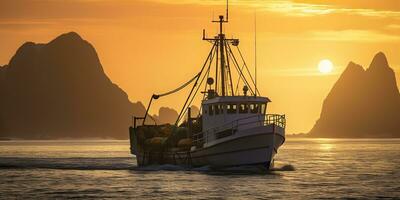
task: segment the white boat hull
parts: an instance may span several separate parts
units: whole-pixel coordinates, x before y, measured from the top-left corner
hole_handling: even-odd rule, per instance
[[[203,147],[199,148],[192,147],[192,150],[180,151],[175,151],[172,149],[165,150],[159,149],[160,150],[150,149],[146,150],[142,148],[138,148],[136,135],[134,129],[131,129],[131,152],[136,155],[138,166],[145,166],[155,164],[167,164],[182,165],[192,167],[196,167],[207,166],[215,168],[221,168],[250,165],[262,165],[268,168],[271,168],[275,156],[278,150],[285,140],[285,129],[280,126],[273,124],[268,125],[252,127],[241,126],[242,128],[235,131],[230,135],[217,139],[213,139],[204,143]]]
[[[247,165],[263,165],[269,168],[280,146],[285,142],[284,129],[273,125],[268,126],[257,127],[236,132],[234,135],[221,139],[214,144],[198,149],[192,150],[191,155],[192,165],[195,166],[228,167]]]

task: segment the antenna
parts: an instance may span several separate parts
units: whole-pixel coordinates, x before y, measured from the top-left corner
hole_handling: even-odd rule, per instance
[[[228,0],[227,0],[226,5],[226,20],[228,23],[229,17],[229,4]]]
[[[255,61],[255,96],[257,96],[257,90],[258,92],[257,87],[257,10],[255,10],[254,19],[254,43],[255,41],[254,47],[255,53],[254,57]]]

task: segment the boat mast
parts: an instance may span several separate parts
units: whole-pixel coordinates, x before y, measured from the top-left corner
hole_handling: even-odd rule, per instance
[[[219,38],[220,56],[221,77],[221,96],[225,96],[226,83],[225,78],[225,67],[226,69],[225,60],[224,50],[225,46],[225,36],[223,33],[223,23],[224,23],[228,22],[224,20],[224,16],[222,15],[219,16],[220,29]]]
[[[215,82],[213,78],[211,85],[215,83],[213,91],[212,89],[212,94],[218,96],[235,96],[235,93],[239,94],[237,90],[238,89],[234,90],[234,86],[232,78],[231,65],[237,70],[239,76],[237,84],[237,89],[240,81],[243,80],[244,86],[249,87],[250,93],[256,96],[258,91],[257,87],[255,82],[240,51],[238,47],[239,43],[239,39],[233,38],[227,38],[224,32],[223,25],[224,23],[228,23],[229,15],[229,5],[227,0],[226,5],[226,19],[224,15],[219,15],[219,20],[213,20],[212,23],[219,23],[219,33],[215,36],[210,38],[206,36],[206,32],[203,28],[203,40],[212,43],[215,48],[213,51],[215,51],[215,61],[214,63],[212,59],[210,64],[215,63]],[[231,48],[231,45],[236,47],[243,62],[243,66],[241,68]],[[255,85],[255,92],[249,83],[246,79],[245,75],[242,70],[246,68],[252,84]]]
[[[216,44],[217,48],[216,50],[217,54],[216,67],[216,75],[215,80],[216,78],[215,91],[218,92],[219,88],[221,92],[220,96],[227,96],[229,89],[227,92],[228,86],[227,82],[227,78],[231,78],[231,74],[230,69],[226,69],[230,67],[230,66],[226,64],[227,59],[229,61],[228,55],[224,55],[228,48],[227,45],[227,40],[231,41],[234,39],[226,39],[225,35],[223,31],[223,25],[224,23],[228,23],[229,11],[228,0],[227,0],[226,9],[226,19],[224,19],[224,15],[220,15],[218,20],[214,20],[211,22],[215,23],[219,23],[219,35],[214,38],[206,38],[204,34],[203,36],[203,40],[211,41]],[[234,95],[233,84],[231,83],[229,88],[232,94],[230,95]],[[219,87],[219,79],[218,81],[219,75],[221,79],[220,81],[220,89]],[[218,56],[219,58],[219,63],[218,60]],[[232,82],[231,79],[230,82]]]

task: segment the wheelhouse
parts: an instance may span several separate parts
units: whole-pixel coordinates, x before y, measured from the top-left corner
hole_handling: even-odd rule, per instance
[[[212,128],[217,127],[236,120],[256,116],[265,116],[267,108],[267,104],[271,101],[265,97],[243,96],[226,96],[224,97],[217,97],[210,99],[204,100],[202,104],[202,118],[203,130],[207,130]]]

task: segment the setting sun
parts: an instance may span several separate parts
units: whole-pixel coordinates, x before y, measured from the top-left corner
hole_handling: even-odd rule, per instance
[[[333,64],[330,60],[326,59],[322,60],[321,60],[318,65],[318,69],[321,73],[326,74],[331,73],[333,69]]]

